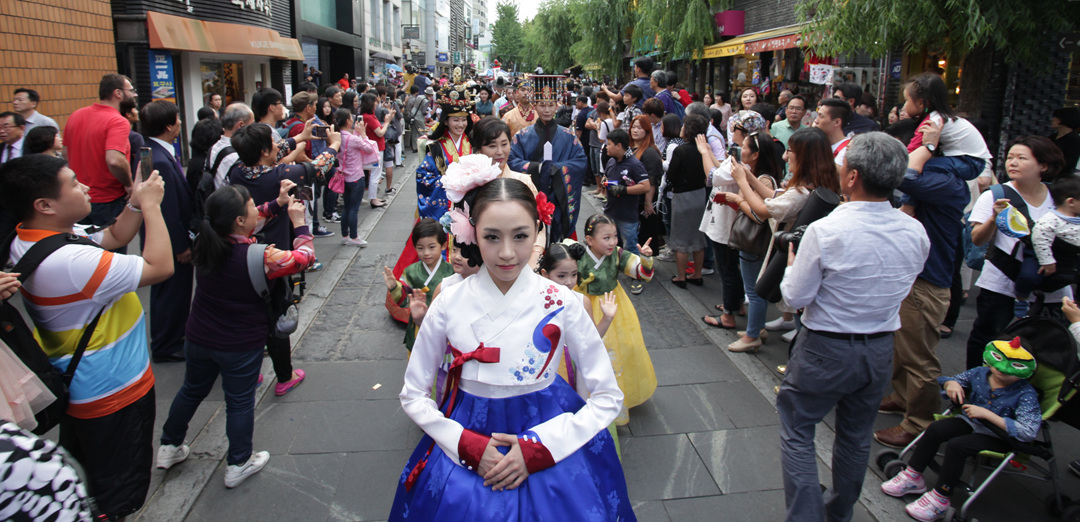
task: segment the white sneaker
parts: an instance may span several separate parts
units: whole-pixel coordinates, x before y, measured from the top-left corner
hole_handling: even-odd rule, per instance
[[[701,273],[703,274],[701,275],[711,275],[715,274],[715,269],[709,268],[703,268]]]
[[[261,451],[252,453],[248,461],[240,465],[228,465],[224,479],[226,488],[233,488],[239,485],[252,475],[260,471],[268,463],[270,456],[267,451]]]
[[[766,330],[772,331],[783,330],[791,330],[795,329],[795,320],[785,321],[782,316],[774,320],[766,322],[765,325]]]
[[[184,443],[179,446],[171,445],[161,445],[157,454],[156,465],[158,469],[169,469],[174,465],[183,461],[187,458],[190,452],[190,447]]]
[[[362,239],[356,238],[349,238],[347,239],[343,238],[342,244],[344,245],[360,247],[367,247],[367,241]]]
[[[797,332],[797,330],[792,330],[782,335],[781,338],[784,342],[790,343],[795,336]]]

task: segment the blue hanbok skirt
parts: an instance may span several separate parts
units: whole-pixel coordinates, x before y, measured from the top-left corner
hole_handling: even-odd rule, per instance
[[[607,429],[603,429],[575,453],[548,469],[532,474],[516,489],[496,492],[483,484],[484,480],[478,473],[456,465],[436,444],[411,491],[406,491],[404,484],[411,470],[424,456],[433,441],[425,434],[408,461],[400,477],[389,521],[544,521],[621,522],[636,521],[628,496],[624,477],[613,439]],[[520,434],[565,412],[576,412],[586,403],[560,376],[545,389],[519,396],[500,399],[477,397],[459,390],[451,417],[466,428],[482,434],[501,433]],[[504,453],[509,448],[499,447]]]

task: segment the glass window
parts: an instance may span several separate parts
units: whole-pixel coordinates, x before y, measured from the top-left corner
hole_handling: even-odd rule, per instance
[[[300,0],[301,12],[301,18],[306,21],[330,28],[337,28],[337,24],[336,7],[333,0]]]
[[[243,64],[238,62],[200,62],[200,68],[202,88],[203,105],[208,105],[211,94],[220,94],[223,98],[223,107],[237,101],[244,101],[243,96],[244,91],[243,78]]]

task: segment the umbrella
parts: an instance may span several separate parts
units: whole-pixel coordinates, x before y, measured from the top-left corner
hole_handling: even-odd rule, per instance
[[[399,72],[403,72],[403,70],[401,66],[394,64],[387,63],[385,68]]]

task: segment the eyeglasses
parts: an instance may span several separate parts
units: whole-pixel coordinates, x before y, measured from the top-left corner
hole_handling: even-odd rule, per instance
[[[137,90],[134,88],[128,89],[124,88],[123,91],[129,92],[135,95],[137,95]]]

